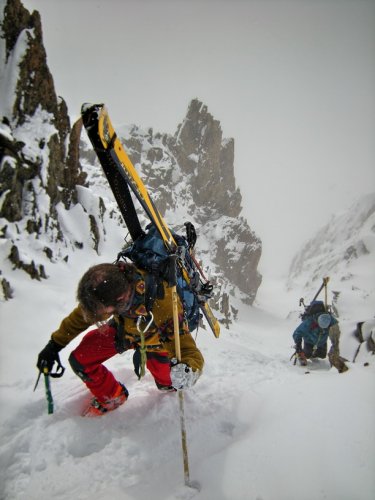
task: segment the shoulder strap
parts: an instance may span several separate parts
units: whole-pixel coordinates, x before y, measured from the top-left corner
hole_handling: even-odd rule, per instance
[[[145,281],[145,306],[147,311],[152,311],[153,306],[156,298],[163,298],[164,294],[164,290],[162,282],[159,278],[152,273],[145,273],[144,277]]]

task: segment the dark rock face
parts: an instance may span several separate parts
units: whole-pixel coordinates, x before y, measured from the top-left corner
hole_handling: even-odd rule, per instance
[[[207,220],[211,217],[213,213],[218,212],[235,218],[241,213],[241,193],[235,188],[234,165],[234,139],[223,140],[220,122],[214,119],[203,103],[195,98],[190,104],[185,119],[178,129],[170,145],[184,174],[191,177],[194,202],[198,205],[206,204],[207,210]]]
[[[234,139],[223,139],[219,121],[215,120],[201,101],[194,99],[189,105],[185,119],[178,127],[175,136],[155,134],[150,128],[146,133],[134,127],[124,133],[122,140],[132,161],[140,170],[158,208],[166,217],[169,223],[182,226],[182,221],[176,222],[176,213],[184,213],[184,217],[196,225],[199,234],[204,235],[209,247],[202,256],[203,260],[213,262],[216,267],[213,273],[224,283],[230,283],[245,295],[241,299],[252,305],[261,282],[261,277],[257,269],[261,255],[261,241],[250,228],[246,220],[240,215],[242,210],[240,190],[236,186],[234,171]],[[217,301],[221,300],[223,293],[218,294]],[[217,302],[217,308],[223,307]],[[230,312],[230,306],[224,309]]]
[[[23,194],[27,182],[39,176],[53,207],[62,200],[67,209],[75,199],[75,187],[84,181],[78,157],[70,156],[68,164],[66,146],[70,131],[70,122],[65,101],[56,95],[53,79],[48,67],[46,53],[43,43],[41,20],[38,12],[29,13],[19,0],[8,0],[5,6],[1,26],[1,43],[5,43],[6,69],[9,73],[17,71],[17,77],[14,83],[13,94],[13,101],[9,106],[9,116],[2,117],[3,122],[8,123],[10,135],[14,138],[4,149],[4,136],[0,141],[2,156],[10,155],[12,161],[5,159],[1,173],[2,190],[8,192],[1,209],[1,216],[11,221],[21,220],[23,214]],[[51,127],[38,138],[39,152],[30,153],[22,142],[17,140],[33,122],[33,117],[43,112],[42,123],[48,123]],[[45,176],[41,173],[43,150],[48,149],[48,164]],[[12,63],[16,53],[23,52],[16,62]]]
[[[0,217],[4,231],[4,237],[9,239],[13,246],[8,257],[15,267],[27,272],[33,277],[46,278],[45,274],[34,262],[22,262],[18,255],[18,245],[22,245],[17,235],[25,232],[37,239],[42,237],[52,242],[64,240],[59,221],[56,208],[60,201],[67,210],[77,202],[76,186],[85,183],[85,175],[82,170],[77,152],[79,141],[76,127],[72,131],[65,101],[56,95],[53,78],[48,68],[46,52],[44,47],[40,14],[35,10],[31,15],[19,0],[8,0],[0,13],[0,42],[5,58],[0,69],[3,76],[1,83],[1,91],[2,97],[0,123]]]
[[[214,119],[203,103],[195,98],[190,104],[185,118],[170,143],[172,149],[184,174],[190,178],[192,199],[198,210],[198,222],[204,226],[210,226],[214,220],[221,219],[220,224],[222,230],[213,247],[213,260],[223,272],[225,278],[236,284],[241,291],[248,297],[247,301],[252,305],[261,282],[261,277],[257,271],[257,268],[261,254],[261,241],[250,229],[245,219],[239,216],[242,210],[240,190],[236,187],[234,171],[234,139],[223,139],[220,122]]]
[[[23,124],[27,116],[32,116],[40,104],[47,111],[57,117],[59,113],[52,75],[51,74],[46,63],[46,53],[43,45],[41,20],[39,14],[36,10],[30,15],[19,0],[13,0],[7,2],[4,12],[4,18],[2,26],[6,47],[6,54],[8,60],[17,44],[22,40],[28,45],[27,56],[20,60],[19,73],[13,110],[13,116],[17,124]],[[63,128],[68,126],[67,116],[61,116]]]

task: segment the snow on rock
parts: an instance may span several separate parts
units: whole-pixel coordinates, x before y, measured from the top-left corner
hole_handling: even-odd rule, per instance
[[[375,313],[375,268],[374,264],[375,242],[375,193],[371,193],[355,202],[347,211],[336,215],[309,240],[295,257],[291,266],[287,287],[300,288],[301,294],[311,298],[325,276],[330,277],[329,285],[330,291],[329,301],[333,304],[341,321],[353,316],[358,322],[373,318]]]

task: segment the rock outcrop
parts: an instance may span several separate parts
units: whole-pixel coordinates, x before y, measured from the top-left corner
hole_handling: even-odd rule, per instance
[[[235,294],[235,288],[242,292],[242,299],[252,305],[261,282],[261,277],[257,269],[261,253],[261,241],[250,228],[246,220],[241,215],[241,192],[236,186],[234,171],[234,139],[223,139],[219,120],[214,119],[202,102],[195,98],[189,105],[186,116],[174,135],[156,133],[151,129],[143,131],[134,126],[119,132],[131,159],[137,166],[151,191],[159,209],[163,213],[170,224],[182,228],[184,221],[188,220],[194,223],[203,242],[199,242],[199,252],[204,263],[209,262],[215,267],[211,271],[221,283],[221,292]]]
[[[100,254],[111,220],[116,219],[115,227],[122,236],[124,230],[110,202],[105,204],[101,196],[109,200],[112,196],[92,149],[81,137],[82,121],[71,126],[65,101],[56,95],[53,78],[49,70],[43,40],[41,20],[38,12],[29,13],[19,0],[8,0],[0,12],[0,87],[2,98],[0,105],[0,253],[7,263],[0,271],[2,298],[6,300],[14,296],[10,269],[25,271],[35,280],[47,279],[45,264],[67,261],[71,252],[90,249]],[[197,98],[189,104],[186,116],[174,135],[155,133],[151,128],[144,132],[134,125],[122,132],[122,140],[130,157],[141,175],[159,209],[173,229],[181,232],[185,221],[189,220],[196,226],[199,238],[198,249],[207,273],[216,284],[215,307],[222,315],[222,321],[228,326],[238,313],[231,303],[232,295],[252,305],[261,281],[257,268],[261,253],[261,242],[241,215],[241,195],[235,181],[234,166],[234,139],[223,139],[220,124]]]
[[[15,267],[27,271],[32,278],[46,278],[42,265],[27,261],[19,236],[26,232],[33,239],[44,239],[47,244],[58,241],[64,243],[64,237],[57,212],[57,206],[61,203],[67,209],[77,202],[76,186],[85,184],[85,175],[81,168],[78,155],[73,153],[79,140],[75,129],[71,130],[70,121],[65,101],[56,95],[53,78],[48,67],[46,52],[44,47],[41,20],[38,12],[29,13],[19,0],[9,0],[1,5],[0,18],[0,88],[1,92],[0,115],[0,219],[4,236],[11,244],[11,250],[8,257]]]

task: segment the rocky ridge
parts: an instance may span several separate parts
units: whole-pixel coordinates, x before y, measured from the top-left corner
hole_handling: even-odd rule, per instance
[[[113,237],[109,242],[110,226],[122,233],[124,229],[110,192],[87,140],[82,140],[80,123],[71,126],[65,101],[57,96],[48,66],[43,40],[41,19],[38,12],[29,13],[19,0],[1,0],[0,8],[0,88],[3,99],[0,105],[0,230],[0,252],[5,261],[0,274],[2,300],[13,297],[12,276],[15,269],[26,273],[36,280],[47,279],[46,265],[67,262],[71,254],[83,250],[103,254],[106,247],[113,245]],[[217,285],[214,306],[222,312],[223,321],[231,322],[237,312],[230,304],[230,296],[236,296],[252,305],[261,280],[257,268],[261,253],[261,243],[241,214],[241,194],[235,183],[234,168],[234,139],[223,139],[220,123],[212,117],[203,103],[195,98],[189,105],[186,116],[173,135],[143,131],[134,125],[118,131],[130,156],[152,194],[159,209],[174,229],[181,229],[184,221],[189,220],[196,225],[199,238],[198,247],[199,256]],[[81,226],[79,230],[75,227],[79,219]]]

